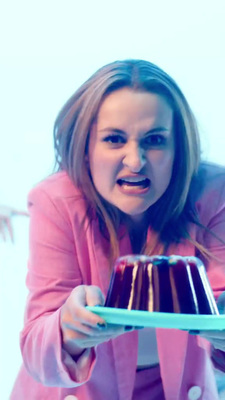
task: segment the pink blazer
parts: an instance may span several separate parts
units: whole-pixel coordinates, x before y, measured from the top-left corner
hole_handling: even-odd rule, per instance
[[[14,386],[10,400],[62,400],[69,394],[77,396],[78,400],[131,400],[136,371],[138,331],[129,332],[113,340],[86,351],[77,363],[62,348],[59,323],[60,309],[73,288],[81,284],[97,284],[106,295],[109,283],[110,273],[107,255],[108,242],[100,233],[97,218],[82,227],[82,221],[85,214],[85,205],[81,194],[74,186],[65,172],[60,172],[48,178],[31,191],[29,198],[29,206],[31,219],[30,228],[30,254],[28,266],[27,283],[29,293],[25,315],[25,324],[21,336],[21,349],[24,362]],[[169,329],[156,329],[162,379],[166,400],[184,400],[193,399],[214,400],[218,398],[211,362],[205,341],[184,331]],[[196,203],[201,222],[225,240],[225,170],[221,167],[204,165],[201,170],[199,184],[195,187],[198,192]],[[190,234],[222,259],[225,260],[225,247],[211,235],[193,225]],[[210,281],[216,297],[225,289],[225,263],[206,263]],[[195,255],[194,247],[188,241],[170,250],[170,254]],[[131,245],[127,234],[120,241],[120,255],[131,254]],[[196,386],[200,397],[190,397]]]

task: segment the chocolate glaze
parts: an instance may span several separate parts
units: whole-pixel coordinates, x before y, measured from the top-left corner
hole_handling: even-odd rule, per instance
[[[190,257],[172,256],[168,257],[162,256],[156,256],[150,257],[142,255],[138,256],[128,256],[117,259],[111,279],[105,305],[107,307],[112,307],[136,310],[183,313],[198,314],[219,314],[213,294],[206,273],[204,266],[200,260],[194,257]]]

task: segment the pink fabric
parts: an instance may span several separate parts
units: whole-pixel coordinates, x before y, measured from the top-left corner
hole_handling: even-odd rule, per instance
[[[83,225],[83,220],[86,210],[83,198],[71,182],[66,173],[62,172],[52,176],[38,185],[29,195],[29,206],[31,218],[30,229],[30,255],[28,267],[27,284],[29,291],[25,316],[25,324],[21,336],[21,349],[24,362],[10,399],[15,400],[43,400],[47,399],[62,400],[68,395],[76,395],[79,400],[131,400],[136,374],[138,339],[137,331],[129,332],[90,351],[85,352],[77,364],[62,348],[59,324],[60,309],[73,288],[80,284],[97,284],[106,295],[110,277],[110,269],[107,256],[108,242],[102,236],[96,219]],[[161,373],[166,400],[186,400],[189,388],[193,385],[201,386],[203,400],[217,400],[217,394],[210,359],[200,340],[183,331],[162,329],[157,329],[157,341]],[[206,166],[202,170],[199,183],[196,187],[198,194],[196,205],[202,223],[212,229],[225,241],[225,176],[224,169]],[[191,237],[196,238],[217,256],[221,258],[222,262],[206,262],[210,281],[216,297],[225,289],[225,247],[208,233],[194,226],[190,228]],[[188,241],[170,249],[170,254],[195,255],[194,248]],[[131,253],[129,237],[125,234],[120,239],[120,255]]]
[[[148,399],[155,400],[165,400],[160,372],[160,367],[158,366],[153,368],[137,371],[135,381],[134,391],[133,393],[132,400],[144,400]]]

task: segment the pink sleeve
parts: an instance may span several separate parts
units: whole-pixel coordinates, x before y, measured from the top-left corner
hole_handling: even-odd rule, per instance
[[[207,226],[208,230],[209,229],[221,239],[224,243],[220,241],[210,233],[206,231],[203,237],[203,245],[209,250],[216,256],[218,260],[211,260],[210,262],[205,259],[204,262],[207,268],[208,275],[209,279],[211,285],[216,299],[225,291],[225,185],[223,184],[221,191],[214,190],[212,198],[208,199],[207,203],[208,211],[205,212],[206,217],[213,215],[209,219]],[[221,371],[225,372],[225,352],[215,349],[212,347],[211,351],[211,355],[214,366]],[[223,181],[225,182],[225,176]]]
[[[45,192],[37,188],[32,191],[29,197],[30,223],[30,253],[28,267],[27,284],[29,291],[25,315],[25,324],[21,336],[21,349],[25,366],[30,374],[38,381],[47,386],[75,387],[87,381],[91,374],[95,359],[95,350],[86,350],[76,364],[71,356],[62,349],[61,333],[59,323],[60,309],[74,287],[82,283],[82,279],[76,255],[73,233],[70,219],[62,208],[62,204],[51,200]]]
[[[225,290],[225,184],[220,190],[216,190],[212,193],[211,198],[207,199],[207,207],[205,211],[205,214],[207,218],[207,223],[203,222],[211,232],[215,234],[217,237],[213,236],[209,231],[204,231],[203,234],[202,243],[216,258],[209,261],[205,259],[204,262],[206,266],[208,275],[216,300],[220,294]],[[221,240],[217,239],[220,238]],[[224,180],[225,183],[225,177]]]

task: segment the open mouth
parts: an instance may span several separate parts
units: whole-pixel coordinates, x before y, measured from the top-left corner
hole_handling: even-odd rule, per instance
[[[126,178],[124,179],[118,179],[117,182],[121,188],[125,189],[123,190],[129,189],[127,190],[138,189],[142,189],[140,190],[146,189],[150,187],[150,180],[147,178],[140,179],[136,178]]]

